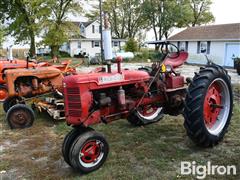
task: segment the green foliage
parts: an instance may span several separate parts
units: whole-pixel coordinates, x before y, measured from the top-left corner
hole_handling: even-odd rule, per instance
[[[44,23],[44,27],[46,30],[45,34],[44,34],[42,43],[51,47],[51,55],[53,56],[57,56],[58,54],[59,48],[63,43],[68,41],[70,37],[79,35],[79,27],[78,27],[72,23],[67,21],[67,17],[70,13],[75,14],[76,14],[82,11],[81,4],[78,2],[70,0],[49,0],[49,8],[51,9],[52,13]]]
[[[50,9],[48,7],[46,0],[9,0],[1,0],[0,7],[0,19],[2,22],[6,22],[10,25],[6,28],[8,33],[16,38],[16,42],[24,42],[29,43],[30,40],[30,52],[33,56],[35,53],[35,36],[39,34],[42,27],[43,22],[49,14],[50,13]]]
[[[144,15],[143,14],[143,1],[135,0],[105,0],[103,4],[103,10],[108,13],[113,33],[118,38],[135,38],[141,29],[144,29],[147,25],[147,21]],[[96,8],[95,6],[93,11],[87,14],[87,18],[88,17],[93,20],[99,17],[99,10],[98,5]]]
[[[210,7],[212,3],[212,0],[190,0],[190,5],[191,13],[189,17],[189,24],[192,26],[200,25],[202,24],[206,24],[210,22],[213,22],[215,19],[213,15],[210,10]]]
[[[2,46],[2,44],[4,40],[5,33],[4,29],[0,26],[0,49]]]
[[[130,38],[126,43],[125,47],[125,51],[130,52],[134,52],[138,51],[138,43],[132,38]]]
[[[164,38],[168,38],[171,32],[174,27],[179,27],[179,28],[188,26],[192,26],[204,24],[208,23],[214,20],[213,14],[209,11],[211,3],[211,0],[183,0],[175,1],[153,0],[146,0],[143,7],[144,9],[144,16],[146,16],[148,20],[149,25],[149,29],[153,29],[155,37],[155,40],[161,40]]]

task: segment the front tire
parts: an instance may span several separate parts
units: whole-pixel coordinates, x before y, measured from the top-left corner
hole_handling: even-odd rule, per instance
[[[76,138],[81,134],[88,131],[93,130],[94,129],[89,128],[77,127],[73,129],[65,136],[62,146],[62,154],[66,163],[71,166],[72,166],[70,162],[69,155],[70,150],[71,146]]]
[[[204,147],[211,147],[219,143],[223,138],[229,126],[232,114],[233,103],[233,99],[231,83],[231,79],[226,70],[219,66],[215,65],[211,65],[204,68],[201,68],[200,73],[196,74],[192,82],[189,87],[188,92],[186,99],[186,105],[184,111],[185,122],[184,123],[188,136],[197,144]]]
[[[28,106],[21,104],[17,104],[10,108],[7,114],[6,119],[10,128],[13,129],[21,129],[31,127],[33,123],[35,118],[33,110],[28,107]]]
[[[109,150],[109,146],[106,140],[101,134],[94,131],[89,131],[80,135],[76,138],[72,144],[69,154],[69,156],[70,162],[72,166],[76,171],[80,171],[82,173],[89,173],[96,170],[100,168],[106,160],[108,155]]]

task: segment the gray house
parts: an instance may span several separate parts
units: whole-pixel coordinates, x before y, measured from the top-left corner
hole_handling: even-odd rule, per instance
[[[216,25],[204,26],[192,27],[188,28],[177,34],[169,38],[168,40],[178,46],[181,50],[185,50],[189,52],[189,56],[188,63],[199,64],[205,64],[206,62],[205,53],[216,63],[220,65],[229,67],[233,67],[233,57],[240,57],[240,23],[236,23],[234,24],[226,24]]]

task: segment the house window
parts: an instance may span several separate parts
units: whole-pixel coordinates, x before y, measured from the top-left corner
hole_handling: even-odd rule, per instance
[[[199,41],[198,44],[198,51],[197,49],[198,54],[210,54],[210,48],[211,42],[209,41]]]
[[[188,42],[186,41],[187,42],[183,41],[179,41],[181,42],[178,42],[178,49],[181,51],[188,51]]]
[[[118,47],[119,46],[119,42],[115,41],[114,40],[113,45],[114,47]]]
[[[79,40],[78,44],[78,48],[81,49],[81,42]]]
[[[95,47],[100,47],[100,42],[98,41],[92,41],[92,45],[93,49]]]
[[[94,35],[95,31],[95,25],[92,25],[92,32]]]
[[[97,33],[101,32],[99,30],[99,26],[96,26],[95,28],[95,32]]]
[[[80,31],[81,34],[84,34],[85,32],[85,27],[83,26],[81,26]]]

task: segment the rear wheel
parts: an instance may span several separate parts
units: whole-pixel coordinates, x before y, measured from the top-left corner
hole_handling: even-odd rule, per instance
[[[6,119],[11,129],[21,129],[31,127],[33,123],[35,118],[34,116],[34,112],[30,108],[25,105],[21,104],[17,104],[10,108],[7,114]]]
[[[94,131],[89,131],[79,135],[73,142],[70,150],[69,155],[70,162],[72,166],[76,171],[80,171],[82,173],[89,173],[101,167],[106,160],[109,150],[109,146],[106,140],[101,134]]]
[[[209,66],[200,70],[200,73],[195,76],[189,88],[188,94],[186,100],[186,106],[184,111],[185,121],[184,125],[190,138],[198,144],[205,147],[212,146],[216,145],[219,141],[221,141],[227,131],[228,126],[229,126],[232,114],[233,98],[230,78],[227,73],[228,72],[221,67],[217,66]]]
[[[6,100],[8,96],[8,91],[6,87],[7,86],[1,85],[0,86],[0,102],[2,102]]]
[[[140,107],[136,110],[131,113],[128,118],[127,118],[130,123],[137,126],[145,125],[159,121],[163,116],[163,109],[164,108],[151,105],[145,105],[147,106]]]

